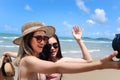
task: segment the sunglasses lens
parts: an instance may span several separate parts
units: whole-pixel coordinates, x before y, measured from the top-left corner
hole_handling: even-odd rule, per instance
[[[54,48],[58,48],[58,43],[54,43],[52,44],[49,45]]]
[[[58,44],[56,43],[54,43],[53,46],[54,48],[58,48]]]
[[[46,43],[48,41],[49,37],[45,36],[32,36],[37,39],[37,42],[41,42],[43,39]]]
[[[44,36],[43,39],[46,43],[47,42],[49,38],[50,37]]]
[[[41,42],[42,40],[42,36],[35,36],[35,37],[37,40],[37,42]]]

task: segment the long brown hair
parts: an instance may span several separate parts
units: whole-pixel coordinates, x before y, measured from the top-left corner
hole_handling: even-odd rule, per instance
[[[28,34],[25,36],[24,36],[22,41],[19,46],[18,54],[14,62],[16,66],[18,66],[21,59],[22,58],[26,55],[33,55],[34,53],[31,47],[30,42],[34,33],[35,32]]]

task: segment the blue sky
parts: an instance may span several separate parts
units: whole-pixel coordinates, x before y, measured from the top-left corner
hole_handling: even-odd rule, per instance
[[[12,33],[21,34],[21,26],[26,22],[36,20],[42,22],[43,22],[47,25],[51,25],[55,27],[56,29],[56,34],[59,36],[65,36],[72,37],[72,33],[71,33],[73,24],[74,25],[77,25],[83,28],[83,37],[94,37],[92,38],[101,37],[113,38],[114,36],[114,34],[118,34],[120,31],[120,1],[118,0],[0,0],[0,33]]]

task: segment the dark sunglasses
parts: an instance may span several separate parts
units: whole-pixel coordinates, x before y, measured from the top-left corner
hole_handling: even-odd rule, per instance
[[[56,49],[57,47],[58,49],[58,43],[52,43],[54,44],[49,44],[50,46]]]
[[[45,36],[33,36],[34,39],[35,37],[38,43],[40,43],[43,39],[46,43],[48,41],[49,37]]]

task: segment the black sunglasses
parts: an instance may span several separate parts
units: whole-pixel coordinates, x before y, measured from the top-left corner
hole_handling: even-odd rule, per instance
[[[49,43],[50,47],[56,48],[54,49],[58,48],[58,43],[52,43],[54,44],[50,44]]]
[[[43,39],[46,43],[48,41],[49,37],[45,36],[41,36],[37,35],[39,36],[33,36],[34,39],[35,37],[38,43],[40,43]]]

